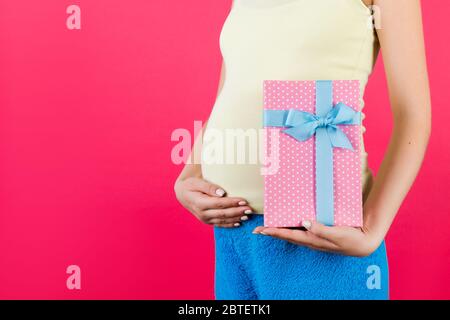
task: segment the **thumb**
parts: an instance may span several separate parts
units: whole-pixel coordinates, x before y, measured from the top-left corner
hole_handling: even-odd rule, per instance
[[[223,197],[226,193],[224,189],[217,185],[211,183],[203,179],[197,179],[194,183],[194,185],[195,189],[211,196],[218,197]]]
[[[326,226],[316,221],[312,221],[306,220],[302,222],[302,226],[309,231],[314,234],[322,238],[328,239],[332,239],[337,236],[337,229],[333,227]]]

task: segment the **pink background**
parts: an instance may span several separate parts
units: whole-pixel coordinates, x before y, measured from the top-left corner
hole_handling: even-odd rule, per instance
[[[213,245],[211,228],[201,225],[176,202],[172,189],[173,182],[181,168],[172,164],[170,158],[172,130],[179,127],[192,128],[193,121],[207,118],[215,98],[221,61],[218,40],[220,29],[229,9],[230,0],[199,0],[195,1],[137,0],[131,2],[114,0],[78,1],[43,0],[39,1],[0,1],[0,298],[51,298],[62,299],[121,298],[132,299],[213,298]],[[446,30],[450,3],[446,1],[428,0],[423,3],[434,111],[434,123],[431,144],[422,172],[403,206],[387,239],[391,274],[391,298],[396,299],[419,298],[450,298],[449,253],[450,192],[448,186],[450,175],[450,149],[448,145],[450,107],[448,60],[449,42],[441,39]],[[369,85],[366,97],[366,141],[371,167],[378,168],[388,139],[391,123],[385,120],[390,114],[382,64],[380,60]],[[82,11],[82,31],[68,30],[65,25],[67,5],[80,4]],[[66,287],[66,267],[72,264],[80,265],[82,272],[82,290],[69,291]]]

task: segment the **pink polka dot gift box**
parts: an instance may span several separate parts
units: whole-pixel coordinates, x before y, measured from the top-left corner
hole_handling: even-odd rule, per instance
[[[361,126],[360,85],[358,80],[333,80],[307,81],[285,80],[263,80],[264,103],[263,120],[264,126],[264,164],[262,170],[264,178],[264,225],[270,227],[300,227],[304,220],[317,221],[327,225],[362,227],[362,201]]]

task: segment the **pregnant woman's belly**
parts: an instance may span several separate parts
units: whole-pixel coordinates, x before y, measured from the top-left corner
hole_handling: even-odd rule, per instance
[[[220,94],[217,98],[203,135],[202,158],[202,174],[205,179],[220,186],[226,191],[228,196],[233,196],[245,198],[256,213],[263,213],[264,197],[264,177],[261,172],[263,165],[263,128],[262,123],[263,101],[262,79],[251,84],[241,82],[239,86],[229,86],[225,84]],[[367,165],[367,153],[362,151],[362,188],[365,199],[372,183],[372,174]],[[361,142],[364,150],[363,139]]]
[[[371,17],[371,11],[358,0],[341,0],[273,1],[263,8],[246,1],[236,0],[223,26],[220,37],[220,46],[226,67],[226,76],[222,90],[216,100],[204,134],[202,153],[202,170],[204,178],[224,188],[229,196],[236,196],[245,198],[257,213],[263,213],[264,180],[260,171],[262,167],[261,144],[263,97],[263,80],[360,80],[361,90],[361,105],[365,86],[379,48],[375,31],[367,25]],[[363,191],[367,191],[371,178],[367,165],[363,141],[361,141],[362,149]],[[256,1],[262,5],[262,0]]]
[[[234,196],[241,197],[247,200],[256,213],[263,213],[263,177],[260,171],[262,164],[262,90],[244,90],[241,86],[238,93],[233,91],[236,89],[228,89],[226,84],[217,99],[205,130],[202,149],[202,174],[205,179],[220,186],[226,191],[228,196]]]

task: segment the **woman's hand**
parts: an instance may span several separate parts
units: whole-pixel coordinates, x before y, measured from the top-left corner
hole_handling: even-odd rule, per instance
[[[201,178],[195,177],[191,177],[176,182],[174,187],[177,198],[182,205],[201,221],[205,223],[228,228],[235,227],[239,227],[241,222],[248,220],[248,215],[252,213],[252,209],[247,205],[247,201],[243,198],[231,197],[225,197],[225,191],[217,185],[212,184]]]
[[[307,230],[279,228],[256,227],[253,233],[270,236],[290,242],[299,245],[322,251],[338,253],[351,256],[363,257],[372,254],[380,245],[383,238],[377,236],[366,228],[340,227],[335,226],[331,227],[326,226],[317,222],[304,221],[302,225]]]

